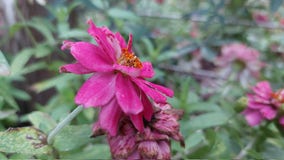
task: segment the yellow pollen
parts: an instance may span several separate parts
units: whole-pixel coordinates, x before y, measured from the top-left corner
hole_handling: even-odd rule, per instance
[[[142,64],[139,59],[139,58],[134,55],[134,53],[130,52],[126,49],[122,49],[122,53],[121,55],[118,59],[118,63],[125,66],[137,68],[142,68]]]

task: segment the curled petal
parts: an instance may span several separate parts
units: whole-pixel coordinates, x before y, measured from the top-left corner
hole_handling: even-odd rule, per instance
[[[79,63],[76,63],[72,64],[67,64],[60,67],[59,72],[62,73],[71,73],[69,72],[76,74],[86,74],[94,72],[94,71],[91,70],[85,67]]]
[[[84,105],[84,107],[88,107],[92,106],[97,107],[103,105],[104,105],[109,102],[114,95],[115,79],[117,78],[111,73],[96,73],[96,74],[89,78],[82,86],[79,90],[75,98],[75,103]]]
[[[101,128],[107,131],[108,131],[111,136],[115,136],[116,135],[119,124],[119,121],[122,115],[122,112],[118,104],[115,99],[113,99],[106,105],[104,105],[101,109],[99,116],[99,121]]]
[[[63,45],[61,46],[61,50],[64,50],[72,48],[71,47],[75,42],[70,41],[66,40],[64,42],[63,40]]]
[[[116,83],[116,87],[115,85],[116,91],[116,95],[118,102],[124,113],[129,114],[133,114],[135,115],[143,111],[143,105],[141,101],[137,92],[137,90],[132,82],[129,78],[128,76],[125,76],[121,74],[118,74],[117,76]]]
[[[150,96],[156,103],[166,103],[167,98],[158,91],[152,88],[145,84],[146,83],[148,83],[145,80],[136,78],[137,79],[132,78],[132,82],[133,81],[144,91],[146,95]]]
[[[113,35],[113,33],[112,32],[108,30],[107,34],[105,28],[105,27],[100,28],[95,25],[90,19],[88,22],[89,25],[88,32],[97,42],[102,48],[108,56],[110,58],[114,61],[116,60],[115,54],[115,49],[111,45],[108,40],[107,37],[109,35]]]
[[[85,42],[78,42],[74,44],[73,44],[71,48],[71,53],[78,62],[85,67],[89,69],[91,69],[95,71],[99,71],[104,72],[113,70],[112,65],[112,61],[106,56],[103,50],[91,43]]]
[[[155,89],[160,92],[170,97],[172,97],[174,94],[173,90],[170,89],[163,86],[152,83],[148,81],[144,81],[147,85],[154,89]]]

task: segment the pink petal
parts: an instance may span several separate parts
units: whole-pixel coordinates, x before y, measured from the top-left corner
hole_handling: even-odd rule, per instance
[[[258,95],[263,98],[268,99],[271,97],[272,91],[272,90],[268,81],[261,81],[263,82],[258,82],[255,87],[252,88],[253,91]]]
[[[157,159],[169,159],[171,158],[171,154],[170,145],[168,141],[160,141],[159,143],[158,141],[159,149],[160,147],[159,152]]]
[[[152,78],[155,74],[154,70],[152,66],[151,62],[143,62],[142,64],[143,68],[141,70],[140,76],[144,78]]]
[[[136,89],[134,85],[128,76],[124,76],[123,74],[118,74],[116,81],[116,87],[115,85],[117,101],[120,105],[120,106],[124,113],[129,114],[133,114],[135,115],[139,113],[143,110],[143,105],[140,99]]]
[[[136,115],[131,114],[130,117],[131,120],[136,129],[140,132],[142,132],[144,129],[143,118],[141,113]]]
[[[132,77],[138,77],[140,75],[141,71],[140,69],[132,67],[124,66],[125,65],[114,64],[113,66],[115,70],[117,70],[123,73]]]
[[[64,42],[63,40],[63,45],[61,46],[61,50],[63,50],[70,49],[73,44],[77,42],[73,42],[71,41],[65,40]]]
[[[110,59],[112,59],[112,61],[115,61],[116,59],[115,55],[115,51],[113,47],[108,41],[107,38],[107,36],[104,30],[106,29],[102,28],[98,28],[90,19],[88,22],[89,25],[88,32],[97,42],[102,48]],[[110,30],[109,33],[109,34],[113,34]]]
[[[263,117],[264,117],[269,120],[271,120],[275,118],[277,114],[277,111],[270,107],[264,107],[266,108],[262,108],[260,111]]]
[[[170,97],[173,97],[174,93],[173,90],[170,89],[163,86],[152,83],[148,81],[143,80],[144,82],[145,83],[150,87],[157,90],[162,93]]]
[[[73,44],[71,48],[71,53],[77,61],[85,67],[92,70],[97,71],[105,72],[113,70],[112,66],[112,62],[105,54],[103,50],[93,44],[86,42],[78,42],[74,44]]]
[[[91,69],[86,68],[79,63],[75,63],[73,64],[67,64],[60,67],[59,72],[61,73],[65,73],[69,72],[77,74],[86,74],[94,72],[95,71],[89,70]]]
[[[144,118],[149,121],[151,120],[154,110],[153,109],[152,104],[149,100],[147,96],[146,96],[144,92],[141,92],[141,100],[143,104],[144,108],[143,113]]]
[[[78,104],[82,104],[85,106],[83,107],[88,107],[92,106],[97,107],[103,105],[104,105],[109,102],[112,97],[114,96],[114,92],[115,82],[116,77],[114,74],[110,73],[96,73],[87,80],[82,86],[79,90],[75,98],[75,102]]]
[[[280,126],[281,124],[284,128],[284,116],[281,116],[279,119]]]
[[[101,109],[99,116],[99,122],[102,128],[103,129],[107,131],[108,131],[111,136],[115,136],[117,132],[119,123],[119,121],[123,113],[122,112],[117,102],[114,97],[108,104],[103,106]]]
[[[136,85],[140,87],[145,93],[145,94],[149,96],[157,103],[166,103],[167,98],[164,96],[158,91],[152,88],[145,84],[146,83],[148,83],[145,80],[136,78],[132,78],[132,81],[136,83]]]
[[[267,107],[270,107],[271,105],[260,103],[253,101],[252,102],[249,98],[248,103],[248,107],[254,109],[259,109]]]
[[[127,45],[124,39],[120,33],[118,32],[116,32],[115,35],[116,39],[118,40],[121,47],[122,48],[127,48]]]
[[[262,115],[257,111],[256,110],[246,109],[243,113],[245,116],[246,121],[247,121],[250,126],[255,126],[259,124],[263,119]]]
[[[133,52],[132,49],[133,38],[132,34],[129,34],[128,45],[127,43],[127,48],[129,52]]]

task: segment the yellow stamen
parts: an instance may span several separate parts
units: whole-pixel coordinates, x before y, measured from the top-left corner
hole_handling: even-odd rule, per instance
[[[134,53],[130,52],[126,49],[122,49],[122,53],[121,55],[118,59],[118,63],[125,66],[137,68],[142,68],[142,64],[139,59],[139,58],[134,55]]]

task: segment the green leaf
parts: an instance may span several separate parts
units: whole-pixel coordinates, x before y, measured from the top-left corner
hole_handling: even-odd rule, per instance
[[[117,8],[113,8],[109,9],[107,13],[110,17],[115,18],[125,19],[127,20],[138,21],[139,19],[139,17],[134,14],[134,13],[130,11]]]
[[[190,112],[204,112],[215,111],[219,111],[221,110],[218,105],[214,104],[215,103],[203,102],[196,102],[198,103],[193,103],[189,105],[189,108]]]
[[[41,130],[45,133],[48,133],[50,131],[56,126],[56,122],[47,114],[42,112],[36,111],[28,115],[28,118],[33,125],[35,127]]]
[[[0,120],[3,119],[4,119],[10,116],[16,112],[16,110],[0,110]]]
[[[0,49],[0,76],[6,76],[10,74],[10,68],[8,63],[4,55]]]
[[[211,112],[213,113],[209,113],[203,114],[191,119],[189,122],[189,128],[194,129],[203,129],[212,127],[217,126],[223,125],[227,123],[230,117],[230,116],[226,114],[223,112]]]
[[[66,75],[60,75],[54,78],[41,82],[37,83],[32,86],[32,90],[33,89],[37,92],[39,93],[40,92],[44,91],[53,87],[60,87],[65,86],[63,85],[68,83],[65,83],[69,80],[74,79],[74,75],[68,75],[64,74]]]
[[[205,138],[203,132],[204,131],[199,130],[195,132],[185,139],[185,145],[186,143],[185,150],[188,150],[192,148],[193,147],[194,147],[200,143],[205,140]]]
[[[52,148],[47,145],[46,139],[46,135],[40,131],[32,127],[25,127],[21,128],[10,128],[4,132],[0,132],[0,150],[1,152],[10,153],[18,153],[35,155],[40,154],[51,154],[52,150]]]
[[[89,146],[83,149],[84,150],[80,150],[77,152],[72,151],[65,153],[61,154],[61,158],[64,159],[103,159],[111,159],[109,148],[110,147],[106,144],[96,144],[92,146]]]
[[[277,11],[281,6],[283,4],[283,0],[270,0],[270,12],[274,12],[273,13]]]
[[[33,54],[33,53],[32,49],[28,48],[29,49],[25,49],[21,51],[21,52],[17,54],[15,58],[13,60],[11,64],[11,69],[12,75],[20,74],[22,70],[27,63],[29,59],[30,59]]]
[[[82,147],[82,146],[91,142],[91,140],[90,136],[92,132],[91,130],[91,126],[87,125],[79,125],[77,126],[66,126],[66,127],[62,129],[62,131],[58,133],[55,137],[54,142],[54,147],[59,151],[68,151],[76,149]]]

